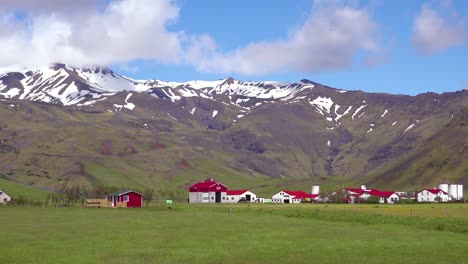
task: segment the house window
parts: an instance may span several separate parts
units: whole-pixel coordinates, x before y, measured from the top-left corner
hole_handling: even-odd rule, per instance
[[[231,200],[234,200],[234,197],[232,197]]]
[[[223,200],[225,200],[225,197],[223,197]]]
[[[129,197],[130,196],[126,195],[124,197],[124,202],[129,202]]]
[[[211,197],[212,201],[214,198],[215,197]]]

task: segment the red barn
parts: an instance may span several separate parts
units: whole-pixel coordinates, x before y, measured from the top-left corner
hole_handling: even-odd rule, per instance
[[[203,182],[196,183],[189,187],[189,203],[220,203],[224,200],[226,200],[227,194],[227,187],[221,183],[217,182],[213,179],[207,179]]]
[[[111,203],[112,207],[118,207],[118,203],[122,204],[123,203],[128,207],[142,207],[143,205],[143,196],[142,194],[132,190],[128,190],[130,191],[123,191],[112,193],[107,195],[107,200]]]

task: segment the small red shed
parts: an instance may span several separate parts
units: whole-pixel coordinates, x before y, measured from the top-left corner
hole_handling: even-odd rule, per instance
[[[143,196],[141,193],[131,190],[127,191],[123,191],[112,193],[107,195],[107,200],[111,203],[112,207],[117,207],[117,202],[124,202],[126,203],[126,207],[142,207],[143,205]]]

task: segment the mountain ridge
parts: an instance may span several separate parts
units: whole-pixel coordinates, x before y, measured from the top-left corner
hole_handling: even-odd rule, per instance
[[[166,82],[158,80],[134,80],[104,68],[79,69],[58,64],[45,69],[0,75],[0,114],[5,117],[0,123],[0,175],[10,180],[42,187],[57,186],[63,182],[90,185],[98,184],[140,186],[157,186],[162,189],[180,190],[201,177],[212,176],[236,187],[248,186],[265,191],[281,186],[307,189],[304,184],[319,183],[326,185],[359,183],[364,180],[382,187],[392,186],[406,188],[436,181],[440,177],[435,170],[422,182],[420,173],[409,173],[413,166],[396,166],[409,157],[417,164],[439,162],[440,144],[465,153],[453,144],[454,139],[464,143],[468,137],[465,127],[452,126],[447,130],[446,125],[458,119],[468,106],[468,90],[440,94],[425,93],[415,96],[340,90],[304,79],[297,83],[271,82],[245,82],[231,78],[214,81]],[[444,175],[466,183],[468,172],[465,156],[448,154],[453,168],[442,171]],[[438,144],[426,149],[428,140],[445,129],[447,134],[454,134],[453,139],[437,136]],[[404,178],[387,182],[393,170]],[[58,164],[50,164],[53,159],[61,160]],[[113,177],[101,175],[103,171]],[[435,157],[425,157],[424,152]],[[58,132],[60,139],[54,137]]]

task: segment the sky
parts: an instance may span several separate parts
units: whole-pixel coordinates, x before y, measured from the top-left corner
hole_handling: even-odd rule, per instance
[[[123,75],[138,79],[159,79],[169,81],[212,80],[230,77],[247,81],[272,80],[294,82],[307,79],[341,89],[413,95],[429,91],[438,93],[468,89],[468,0],[414,0],[410,1],[372,0],[201,0],[2,0],[0,7],[0,72],[21,68],[34,68],[57,62],[61,62],[80,67],[94,65],[106,66]]]

